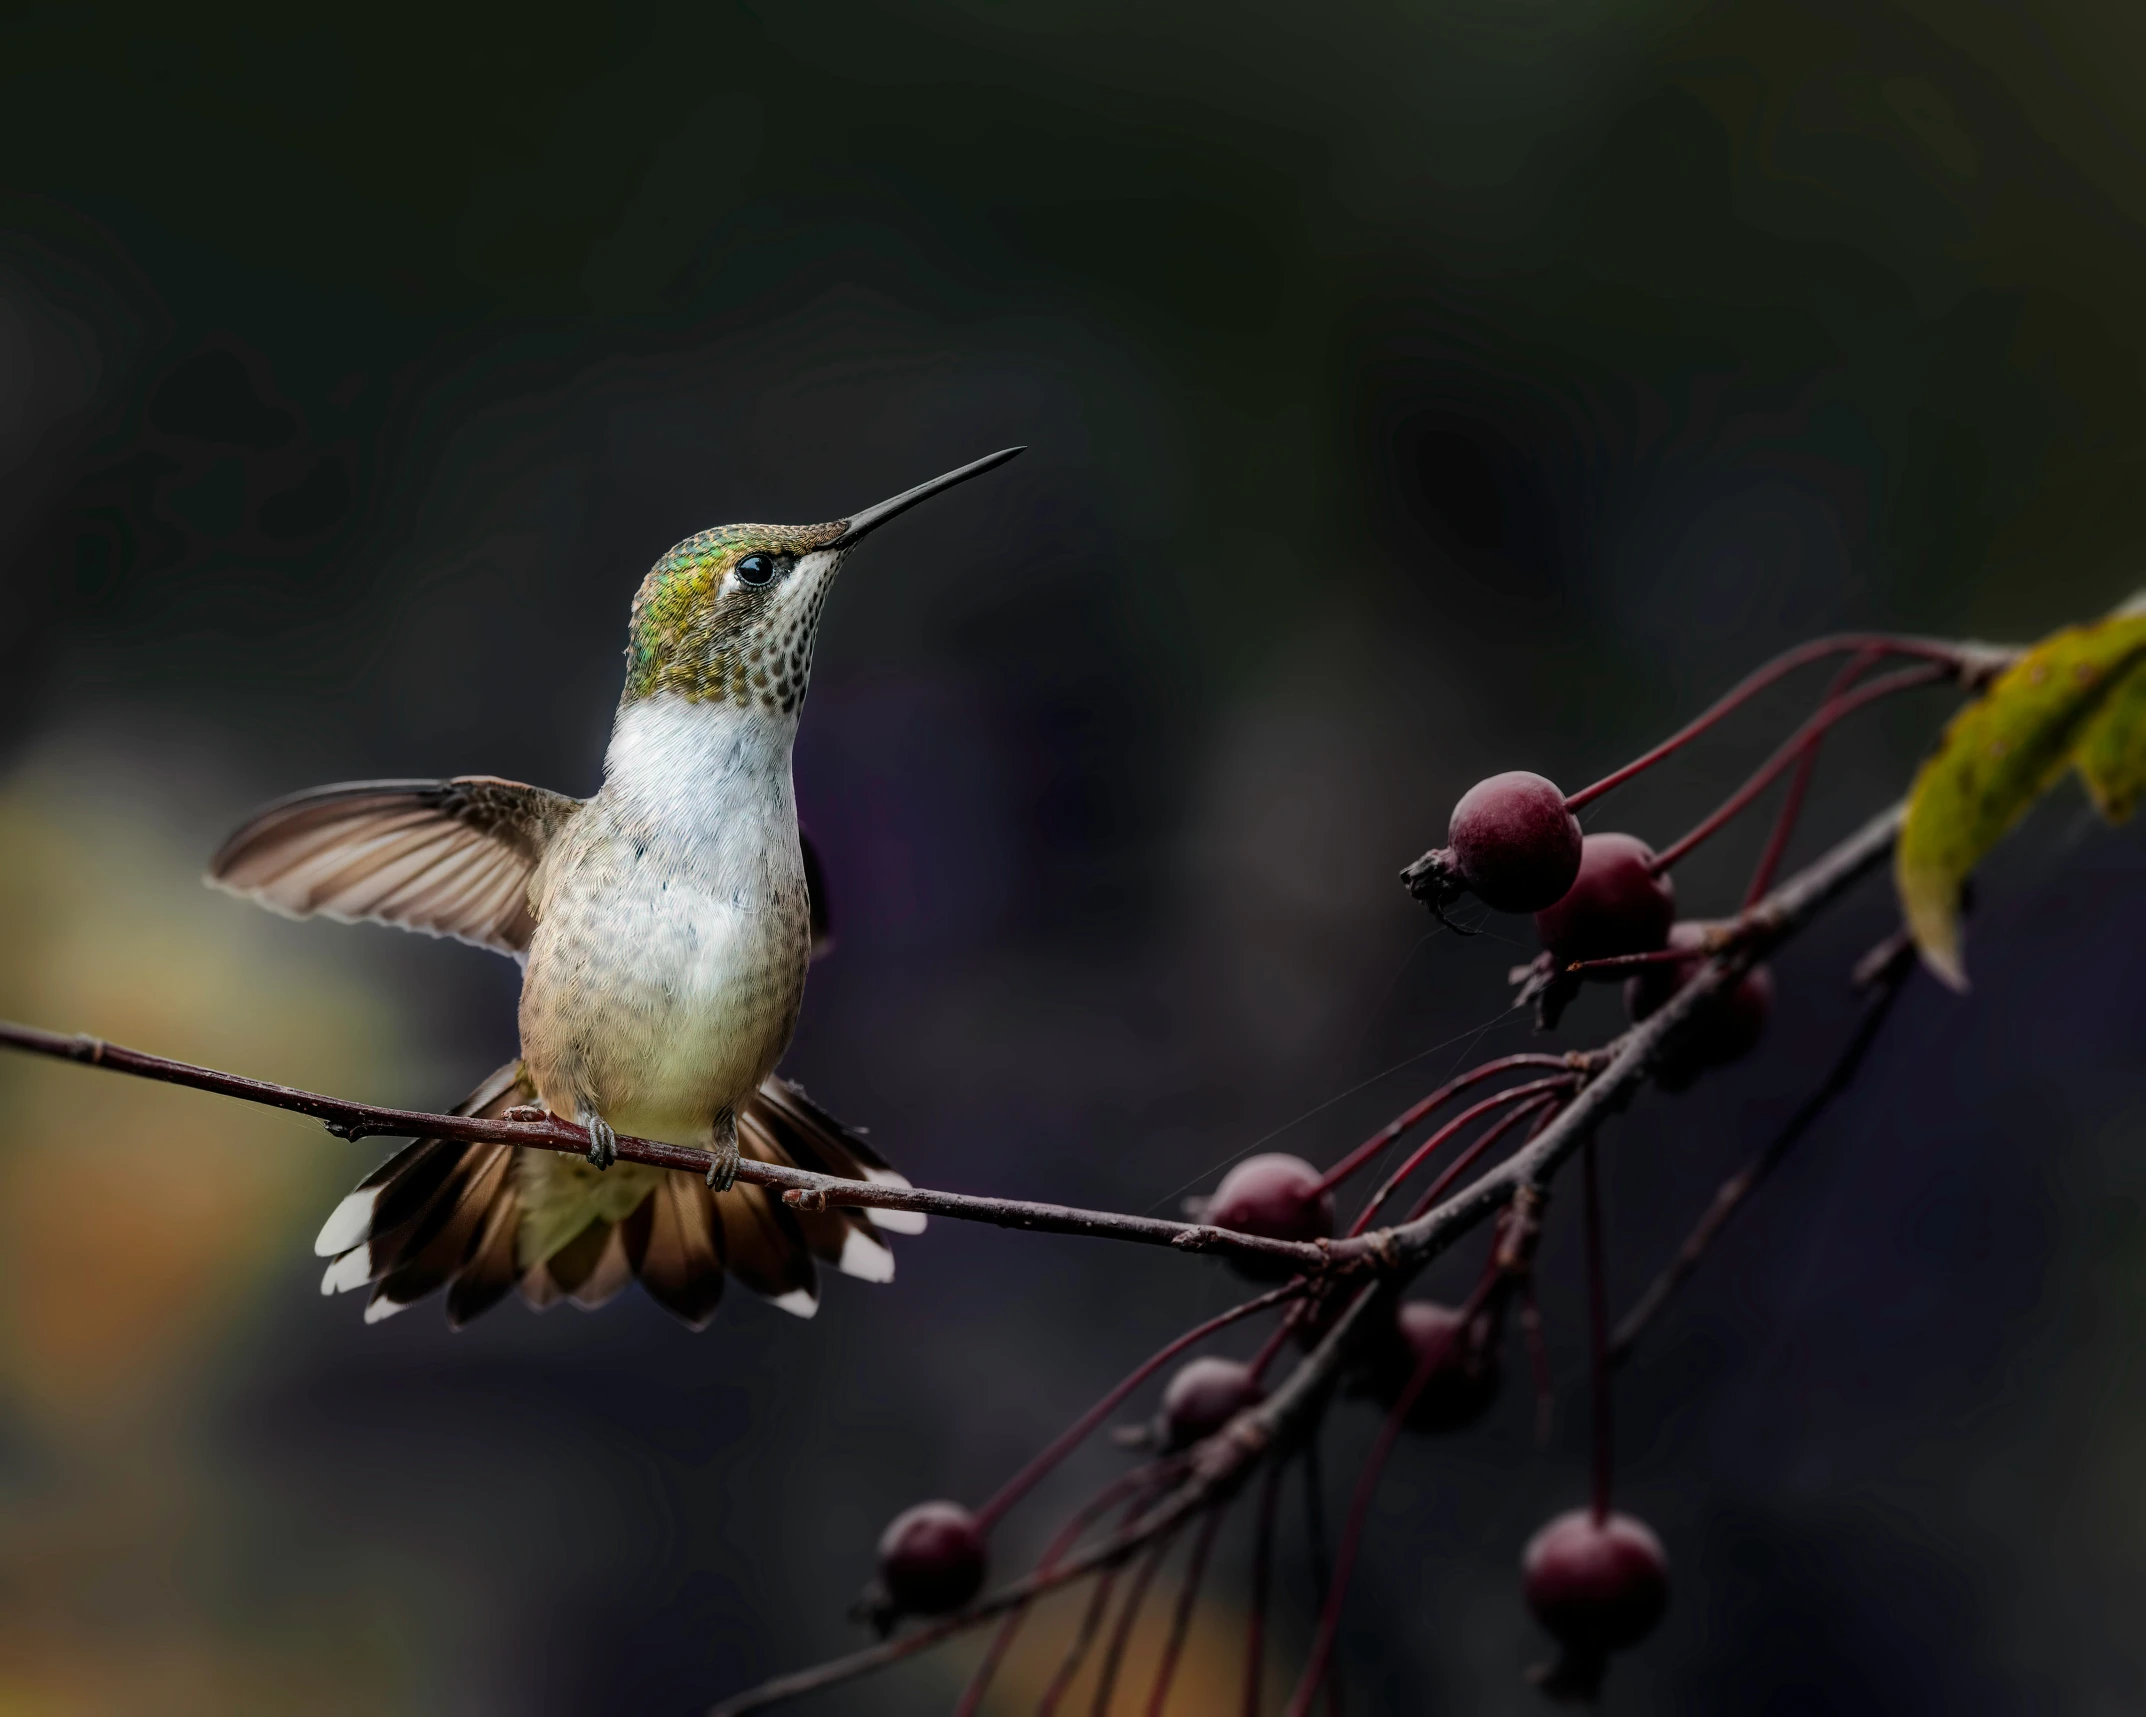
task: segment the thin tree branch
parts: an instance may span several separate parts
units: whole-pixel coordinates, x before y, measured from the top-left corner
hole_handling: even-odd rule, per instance
[[[531,1121],[444,1115],[361,1103],[161,1057],[87,1036],[69,1036],[0,1020],[0,1046],[187,1087],[313,1117],[339,1137],[432,1137],[520,1146],[581,1156],[588,1150],[588,1136],[581,1126],[555,1118]],[[857,1181],[745,1158],[737,1164],[736,1179],[781,1190],[786,1202],[816,1209],[836,1205],[902,1210],[1025,1230],[1109,1238],[1194,1252],[1253,1255],[1286,1262],[1310,1274],[1332,1265],[1333,1249],[1315,1244],[1274,1240],[1205,1225],[1048,1204]],[[705,1175],[715,1161],[711,1152],[621,1134],[617,1142],[620,1159]]]

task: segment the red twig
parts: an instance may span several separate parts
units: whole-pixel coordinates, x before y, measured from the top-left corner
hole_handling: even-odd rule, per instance
[[[1262,1717],[1266,1617],[1272,1579],[1272,1565],[1280,1486],[1285,1469],[1282,1461],[1269,1462],[1262,1483],[1256,1521],[1249,1610],[1247,1623],[1243,1705],[1240,1717]]]
[[[1657,855],[1650,866],[1657,875],[1667,870],[1744,810],[1780,773],[1797,760],[1807,745],[1845,717],[1870,704],[1895,694],[1950,678],[1954,671],[1950,666],[1933,664],[1894,673],[1832,700],[1823,706],[1715,811],[1675,843]]]
[[[1515,1110],[1486,1131],[1454,1160],[1418,1201],[1408,1220],[1412,1220],[1432,1208],[1454,1182],[1463,1174],[1493,1145],[1523,1119],[1533,1116],[1538,1121],[1547,1120],[1563,1103],[1563,1092],[1551,1092]]]
[[[1147,1717],[1162,1717],[1187,1635],[1198,1593],[1215,1540],[1229,1507],[1225,1501],[1212,1509],[1196,1537],[1178,1595],[1168,1635],[1147,1706]]]
[[[1823,734],[1806,741],[1774,824],[1742,903],[1746,910],[1766,893],[1789,844],[1813,779]],[[1841,666],[1820,702],[1821,708],[1844,695],[1877,659],[1873,652],[1861,651]]]
[[[1173,1340],[1132,1371],[1000,1488],[976,1513],[977,1525],[986,1532],[1118,1407],[1132,1391],[1169,1360],[1216,1332],[1256,1313],[1303,1294],[1304,1283],[1297,1280],[1231,1308]]]
[[[1091,1717],[1108,1717],[1117,1679],[1132,1632],[1155,1576],[1175,1543],[1175,1528],[1159,1536],[1136,1568],[1099,1671],[1095,1697],[1091,1705]]]
[[[1449,1139],[1475,1121],[1501,1108],[1549,1090],[1568,1088],[1577,1082],[1579,1075],[1567,1072],[1549,1078],[1526,1082],[1505,1089],[1477,1102],[1431,1135],[1388,1178],[1366,1204],[1348,1230],[1350,1238],[1364,1233],[1382,1206],[1415,1171]]]
[[[1114,1591],[1119,1568],[1111,1566],[1098,1576],[1073,1639],[1037,1706],[1037,1717],[1051,1717],[1076,1680],[1096,1637]]]
[[[1804,665],[1850,650],[1872,654],[1916,657],[1944,665],[1946,673],[1959,673],[1967,664],[1967,656],[1960,648],[1939,642],[1880,635],[1849,635],[1817,639],[1782,654],[1753,672],[1691,722],[1635,760],[1566,798],[1567,808],[1576,812],[1603,794],[1667,758],[1755,696]]]
[[[1536,1441],[1538,1448],[1546,1448],[1550,1440],[1554,1410],[1554,1384],[1540,1308],[1530,1280],[1522,1283],[1520,1319],[1530,1362],[1531,1376],[1536,1402]]]
[[[1324,1487],[1319,1438],[1316,1425],[1307,1439],[1304,1454],[1304,1479],[1307,1538],[1313,1565],[1314,1588],[1322,1612],[1333,1589],[1332,1570],[1325,1514]],[[1327,1686],[1328,1717],[1340,1717],[1341,1697],[1337,1664]]]
[[[1319,1182],[1319,1191],[1329,1191],[1389,1146],[1394,1141],[1463,1090],[1500,1073],[1523,1068],[1571,1068],[1571,1059],[1564,1056],[1536,1052],[1508,1055],[1480,1065],[1455,1078],[1403,1112],[1330,1168]]]
[[[1610,1514],[1613,1461],[1611,1379],[1604,1252],[1596,1141],[1591,1136],[1582,1147],[1586,1261],[1592,1402],[1593,1514],[1598,1527]]]
[[[1355,1568],[1371,1504],[1386,1463],[1410,1412],[1444,1355],[1434,1349],[1424,1354],[1405,1388],[1389,1410],[1360,1474],[1336,1557],[1333,1577],[1324,1599],[1309,1657],[1287,1711],[1287,1717],[1306,1717],[1320,1680],[1324,1677],[1338,1631],[1339,1619]],[[1462,1328],[1479,1312],[1494,1279],[1487,1275],[1460,1309]]]
[[[1155,1480],[1154,1468],[1148,1466],[1123,1475],[1082,1506],[1055,1535],[1036,1564],[1037,1574],[1049,1574],[1098,1517],[1131,1492],[1137,1492],[1132,1505],[1136,1511]],[[1009,1611],[990,1643],[956,1709],[956,1717],[973,1717],[1027,1618],[1030,1608],[1025,1604]]]

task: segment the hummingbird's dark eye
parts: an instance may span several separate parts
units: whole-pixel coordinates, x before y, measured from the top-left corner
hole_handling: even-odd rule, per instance
[[[734,570],[740,583],[756,588],[763,587],[772,581],[777,571],[777,563],[774,556],[756,553],[742,558],[736,565]]]

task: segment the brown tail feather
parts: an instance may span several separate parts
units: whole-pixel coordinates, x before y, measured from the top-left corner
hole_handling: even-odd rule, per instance
[[[846,1125],[810,1097],[800,1085],[772,1074],[743,1106],[744,1117],[761,1119],[799,1166],[832,1175],[904,1187],[911,1184],[872,1149],[859,1131]],[[891,1233],[918,1234],[924,1231],[927,1220],[919,1213],[875,1210],[856,1214],[859,1224]]]
[[[660,1304],[696,1330],[704,1327],[714,1314],[722,1294],[725,1274],[712,1198],[705,1185],[687,1176],[668,1176],[641,1208],[650,1214],[638,1270],[644,1289]]]
[[[577,1307],[585,1311],[593,1311],[610,1302],[634,1280],[634,1270],[626,1248],[625,1238],[617,1224],[599,1224],[604,1229],[604,1242],[591,1267],[569,1296]]]
[[[762,1187],[741,1182],[714,1200],[730,1272],[747,1287],[797,1316],[811,1316],[817,1309],[817,1273],[795,1215]]]
[[[472,1245],[467,1263],[449,1286],[446,1313],[451,1327],[459,1329],[498,1302],[513,1287],[516,1276],[515,1240],[521,1213],[520,1200],[510,1172],[503,1188],[494,1198],[482,1230]]]
[[[848,1274],[879,1281],[892,1279],[893,1256],[862,1212],[840,1207],[814,1212],[777,1205],[779,1211],[801,1235],[810,1255]],[[844,1173],[842,1169],[823,1166],[840,1158],[801,1132],[782,1111],[771,1105],[749,1102],[739,1120],[739,1138],[742,1155],[764,1162],[802,1166],[826,1173]]]
[[[507,1181],[512,1155],[511,1146],[479,1145],[467,1148],[462,1164],[398,1252],[393,1267],[379,1279],[365,1312],[366,1321],[373,1322],[392,1315],[445,1286],[466,1264],[502,1185]]]
[[[742,1185],[715,1196],[694,1176],[669,1173],[624,1223],[594,1222],[559,1252],[527,1269],[518,1269],[515,1246],[523,1209],[512,1147],[428,1139],[416,1141],[386,1161],[341,1203],[321,1233],[321,1250],[332,1252],[323,1292],[373,1285],[366,1321],[377,1321],[446,1286],[448,1321],[459,1328],[515,1289],[537,1310],[569,1297],[588,1310],[606,1303],[637,1276],[653,1299],[696,1330],[706,1325],[720,1301],[726,1270],[754,1291],[797,1315],[811,1316],[818,1302],[814,1258],[871,1281],[891,1278],[893,1261],[880,1232],[891,1225],[854,1210],[795,1211],[758,1186]],[[853,1178],[905,1183],[852,1131],[789,1082],[772,1075],[741,1109],[739,1143],[748,1157]],[[518,1063],[509,1063],[481,1084],[454,1113],[492,1116],[534,1097]]]

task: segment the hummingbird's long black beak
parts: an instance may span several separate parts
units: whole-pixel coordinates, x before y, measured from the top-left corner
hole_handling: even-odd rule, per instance
[[[1005,463],[1024,451],[1025,447],[1015,446],[991,454],[924,483],[849,517],[842,534],[828,548],[847,548],[873,529],[928,498]]]

